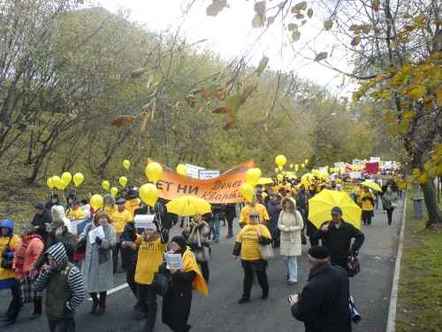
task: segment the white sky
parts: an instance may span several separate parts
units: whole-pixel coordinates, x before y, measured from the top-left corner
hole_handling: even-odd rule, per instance
[[[129,10],[129,20],[146,25],[148,30],[155,32],[175,31],[181,24],[181,34],[191,43],[207,38],[206,43],[199,45],[205,48],[210,49],[227,61],[241,55],[247,55],[250,64],[256,65],[264,54],[270,58],[269,67],[276,70],[292,71],[299,76],[326,87],[331,91],[338,94],[348,94],[353,86],[348,80],[343,81],[343,76],[332,70],[312,61],[316,52],[326,51],[333,54],[328,60],[334,65],[346,71],[351,71],[351,67],[345,59],[344,53],[339,48],[335,38],[331,32],[322,31],[323,21],[328,18],[320,13],[320,8],[311,7],[316,11],[312,19],[304,26],[300,28],[301,34],[301,40],[294,43],[289,41],[287,29],[282,29],[281,21],[276,21],[264,34],[261,38],[257,41],[264,29],[253,29],[251,23],[254,13],[254,0],[227,0],[229,7],[224,9],[217,17],[210,17],[206,15],[206,8],[212,0],[197,0],[186,16],[183,17],[183,11],[192,0],[98,0],[98,4],[115,13],[121,10]],[[274,6],[280,2],[275,0],[269,0],[267,6]],[[298,21],[290,15],[284,24]]]

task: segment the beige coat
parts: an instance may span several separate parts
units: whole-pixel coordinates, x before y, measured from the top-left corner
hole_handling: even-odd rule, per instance
[[[280,255],[285,256],[300,256],[302,253],[302,245],[301,232],[304,226],[303,219],[299,211],[295,210],[294,213],[286,212],[284,210],[280,212],[278,223],[278,228],[281,232],[280,241]]]

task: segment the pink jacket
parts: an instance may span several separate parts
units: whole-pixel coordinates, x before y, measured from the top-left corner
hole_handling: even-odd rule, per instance
[[[19,248],[17,249],[14,261],[15,270],[17,279],[22,279],[28,275],[32,271],[34,263],[38,260],[44,249],[44,244],[42,240],[38,237],[34,237],[28,242],[26,249],[24,243],[27,240],[24,240]],[[23,259],[22,264],[17,264],[17,260],[21,258]]]

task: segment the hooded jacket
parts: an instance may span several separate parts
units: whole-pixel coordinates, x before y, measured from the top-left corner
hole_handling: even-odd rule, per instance
[[[51,208],[52,221],[53,227],[56,227],[61,224],[64,224],[67,229],[70,233],[74,233],[73,228],[71,222],[66,216],[64,207],[60,205],[56,205]]]
[[[62,319],[68,316],[72,316],[75,311],[84,300],[87,294],[82,275],[76,266],[68,262],[68,257],[65,249],[62,243],[56,243],[47,250],[46,255],[51,257],[57,262],[57,267],[42,271],[35,282],[34,287],[36,291],[42,291],[47,288],[46,311],[49,319]]]
[[[0,221],[0,229],[3,228],[8,229],[8,232],[6,236],[2,236],[0,233],[0,289],[4,288],[8,288],[10,283],[9,281],[11,278],[13,282],[16,275],[12,269],[5,269],[1,267],[1,262],[3,259],[3,254],[7,248],[8,244],[10,248],[14,253],[21,244],[21,240],[18,236],[13,234],[14,226],[14,222],[8,219]]]

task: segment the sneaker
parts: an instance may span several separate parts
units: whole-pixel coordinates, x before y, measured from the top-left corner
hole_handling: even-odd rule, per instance
[[[242,304],[250,302],[250,299],[246,298],[241,298],[238,302],[238,304]]]

